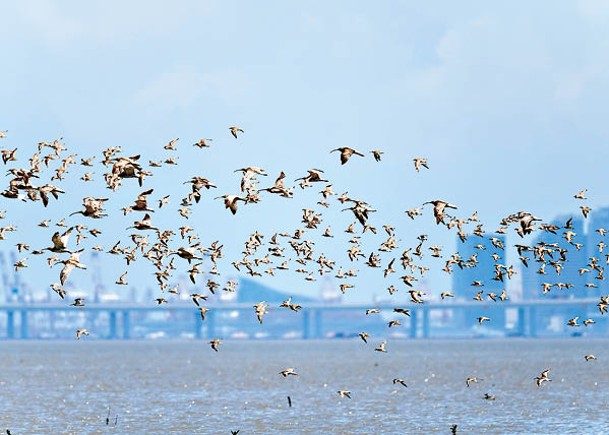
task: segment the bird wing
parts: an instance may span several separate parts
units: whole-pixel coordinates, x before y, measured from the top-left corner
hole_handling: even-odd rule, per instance
[[[64,285],[75,266],[74,265],[70,263],[66,263],[62,269],[60,273],[60,281],[62,285]]]

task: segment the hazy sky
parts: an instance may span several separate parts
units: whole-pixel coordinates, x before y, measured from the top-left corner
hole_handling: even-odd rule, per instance
[[[403,248],[414,245],[416,234],[427,233],[450,254],[455,248],[455,233],[434,226],[430,208],[412,223],[403,212],[437,197],[458,204],[461,217],[477,210],[488,231],[496,229],[502,216],[524,209],[549,220],[562,213],[579,211],[573,194],[587,187],[592,209],[609,204],[605,196],[608,124],[604,107],[609,99],[609,3],[604,1],[470,2],[278,2],[185,1],[174,4],[159,2],[68,1],[1,2],[0,130],[9,129],[9,137],[0,142],[2,148],[20,146],[22,165],[37,142],[63,136],[69,151],[84,156],[99,154],[103,148],[119,144],[126,154],[141,153],[146,162],[168,156],[162,148],[171,138],[179,137],[179,166],[159,169],[147,184],[161,196],[172,192],[173,213],[155,216],[162,225],[176,227],[184,223],[174,210],[187,186],[179,184],[194,175],[206,176],[219,187],[193,210],[192,222],[206,244],[218,238],[237,254],[250,230],[262,228],[264,233],[298,228],[301,208],[314,206],[321,185],[304,193],[298,190],[293,201],[267,197],[231,216],[213,196],[238,192],[239,176],[232,171],[245,166],[263,166],[270,175],[262,184],[270,184],[282,169],[290,182],[312,168],[323,168],[339,194],[346,191],[378,208],[373,225],[395,224]],[[8,210],[6,223],[17,223],[35,247],[48,246],[51,232],[37,229],[35,223],[47,216],[57,219],[77,209],[86,194],[106,195],[100,167],[93,187],[77,182],[84,169],[74,168],[69,180],[61,184],[71,198],[45,211],[40,204],[18,204],[0,198],[0,208]],[[107,228],[105,246],[125,236],[123,229],[139,216],[122,217],[119,210],[131,201],[140,188],[129,183],[108,207],[113,216],[98,225]],[[385,150],[383,162],[354,158],[344,167],[330,150],[339,146]],[[263,281],[275,287],[292,287],[295,293],[316,292],[320,282],[307,283],[293,273]],[[387,285],[376,272],[363,274],[352,300],[369,300],[370,290],[383,290]],[[353,217],[335,210],[326,212],[322,229],[329,224],[339,234]],[[346,243],[319,241],[321,250],[345,264]],[[43,259],[37,257],[23,273],[26,280],[35,281],[34,273],[45,268]],[[429,276],[431,286],[449,285],[437,262]],[[411,158],[427,156],[431,170],[415,173]],[[198,151],[190,145],[204,136],[215,139],[211,149]],[[232,124],[246,131],[236,142],[226,130]],[[125,270],[124,260],[107,266],[117,276]],[[12,235],[3,248],[11,249],[21,236]],[[143,277],[153,285],[153,277],[141,271]]]

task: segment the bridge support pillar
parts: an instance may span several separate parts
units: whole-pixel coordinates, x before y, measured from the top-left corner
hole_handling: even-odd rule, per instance
[[[537,325],[538,321],[537,316],[537,308],[532,306],[530,307],[529,308],[529,334],[532,338],[537,336]]]
[[[217,337],[215,337],[216,331],[216,321],[215,316],[216,318],[216,312],[212,309],[206,314],[206,318],[205,322],[207,326],[207,338],[208,338],[212,339]]]
[[[7,314],[7,338],[10,339],[14,339],[15,337],[15,318],[14,311],[8,311]]]
[[[28,327],[29,329],[28,320],[28,312],[25,310],[21,310],[20,315],[21,319],[20,330],[20,338],[23,339],[27,339],[29,335]]]
[[[123,339],[129,339],[130,337],[130,313],[127,309],[122,312],[122,317],[123,335]]]
[[[303,320],[303,324],[302,328],[303,332],[303,339],[307,339],[311,338],[310,329],[310,317],[311,313],[309,309],[304,309],[302,312]]]
[[[201,315],[199,311],[194,311],[194,335],[196,339],[200,339],[202,338],[202,334]]]
[[[112,339],[116,339],[117,337],[117,318],[116,311],[110,311],[109,314],[109,338]]]
[[[429,309],[425,308],[423,308],[422,315],[422,321],[423,323],[422,328],[422,332],[423,338],[429,338],[430,332],[430,319],[429,321],[430,314]]]
[[[412,311],[411,309],[410,326],[410,338],[414,339],[415,338],[417,337],[418,315],[418,309],[413,309]]]
[[[321,310],[315,310],[314,313],[314,334],[313,338],[322,338],[323,336],[322,312]]]
[[[522,337],[526,336],[527,332],[526,325],[526,311],[524,307],[519,307],[517,310],[518,315],[517,328],[517,334]]]

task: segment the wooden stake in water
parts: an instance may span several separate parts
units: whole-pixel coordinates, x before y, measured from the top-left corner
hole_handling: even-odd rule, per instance
[[[292,403],[291,398],[290,396],[287,396],[288,402],[289,407],[292,407]]]

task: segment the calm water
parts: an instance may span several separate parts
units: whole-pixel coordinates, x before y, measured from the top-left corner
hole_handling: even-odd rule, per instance
[[[450,425],[458,424],[458,433],[554,433],[608,433],[609,378],[607,341],[586,339],[538,340],[389,341],[386,354],[372,351],[377,342],[366,345],[359,340],[268,342],[226,341],[215,354],[204,341],[166,341],[116,342],[86,341],[75,342],[2,342],[0,364],[0,430],[10,429],[13,434],[194,434],[230,434],[231,428],[243,434],[336,433],[450,433]],[[553,381],[536,388],[533,378],[550,366]],[[295,367],[300,376],[285,379],[277,373],[287,367]],[[339,398],[337,389],[352,390],[352,400]],[[470,375],[484,380],[467,388],[464,381]],[[408,388],[391,384],[394,377],[404,378]],[[582,355],[593,353],[599,360],[586,362]],[[496,396],[495,402],[482,399],[486,391]],[[104,424],[110,407],[111,425]],[[288,408],[287,395],[292,399],[292,408]]]

